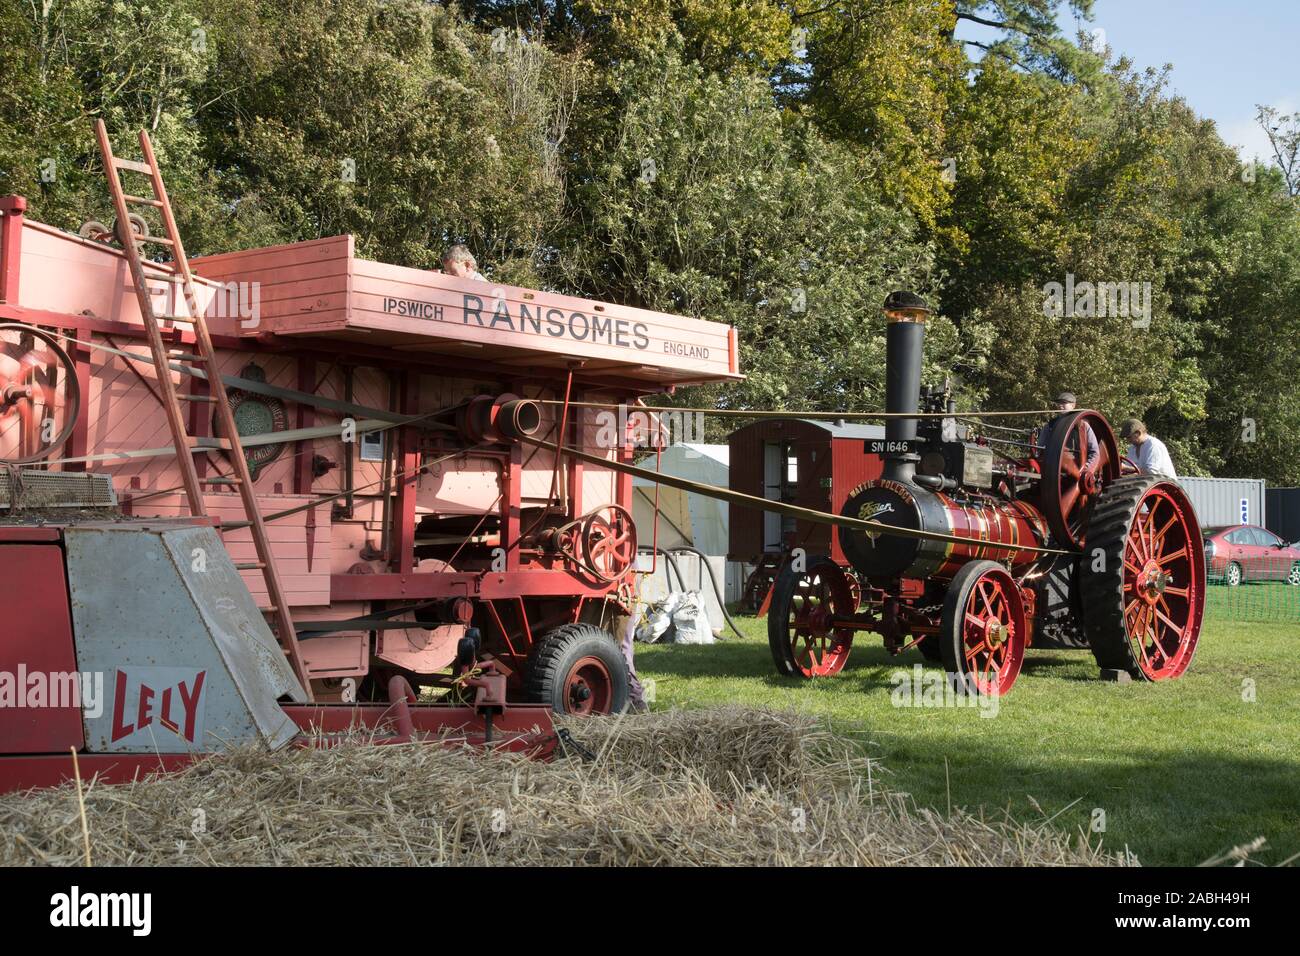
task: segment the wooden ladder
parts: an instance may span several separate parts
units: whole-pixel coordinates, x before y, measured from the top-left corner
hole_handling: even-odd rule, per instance
[[[310,702],[312,696],[309,678],[265,527],[252,487],[252,480],[202,309],[197,299],[189,266],[149,136],[143,129],[139,134],[143,163],[114,156],[104,121],[96,120],[96,133],[115,210],[118,239],[127,258],[146,330],[167,418],[191,512],[196,518],[208,515],[193,455],[207,449],[224,449],[230,454],[233,477],[205,479],[210,484],[230,485],[237,489],[256,549],[257,562],[235,565],[238,570],[261,570],[271,604],[261,610],[272,617],[279,641]],[[170,250],[172,275],[165,280],[170,286],[180,282],[189,315],[156,314],[140,251],[140,243],[158,244]],[[202,438],[187,433],[181,400],[213,404],[221,438]],[[179,394],[169,367],[174,364],[189,365],[206,374],[210,395]],[[130,204],[158,209],[166,236],[134,235],[129,222]],[[167,349],[158,319],[191,325],[195,341],[194,352]],[[136,196],[124,192],[119,172],[124,170],[147,177],[154,196]],[[169,287],[168,306],[175,300]]]

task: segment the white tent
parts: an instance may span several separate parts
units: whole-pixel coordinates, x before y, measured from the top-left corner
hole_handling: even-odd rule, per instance
[[[654,544],[656,489],[658,493],[658,547],[669,550],[683,546],[693,547],[704,553],[729,602],[737,600],[743,583],[741,566],[733,567],[727,562],[729,505],[717,499],[655,483],[650,479],[635,477],[633,481],[633,514],[638,530],[640,546],[647,548]],[[652,454],[638,462],[640,467],[727,489],[729,481],[729,446],[716,444],[675,443],[664,449],[661,461]],[[717,630],[723,627],[722,614],[706,570],[695,555],[679,554],[674,557],[686,590],[701,590],[712,626]],[[678,586],[676,578],[669,575],[661,555],[656,562],[656,572],[643,583],[642,596],[651,600],[659,599]]]
[[[717,499],[661,485],[637,476],[633,481],[634,517],[642,537],[641,544],[651,545],[657,486],[659,512],[659,546],[667,548],[688,544],[711,556],[726,556],[728,549],[728,504]],[[657,468],[665,474],[726,488],[729,480],[729,446],[717,444],[675,443],[664,450],[660,463],[653,454],[638,462],[640,467],[653,470]]]

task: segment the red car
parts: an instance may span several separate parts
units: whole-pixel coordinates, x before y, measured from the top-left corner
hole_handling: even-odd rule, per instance
[[[1239,525],[1222,528],[1203,529],[1207,577],[1235,587],[1244,581],[1285,581],[1293,585],[1300,585],[1300,547],[1289,545],[1271,531],[1255,525]]]

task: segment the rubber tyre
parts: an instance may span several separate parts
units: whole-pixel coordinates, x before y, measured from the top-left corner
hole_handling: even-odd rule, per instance
[[[917,644],[917,649],[921,654],[925,660],[935,663],[943,662],[944,657],[941,645],[941,638],[937,635],[928,635]]]
[[[1125,671],[1138,680],[1151,680],[1143,671],[1130,641],[1124,615],[1124,550],[1140,505],[1150,490],[1163,483],[1174,484],[1157,476],[1142,475],[1125,477],[1111,483],[1098,499],[1089,523],[1086,551],[1081,557],[1081,584],[1084,612],[1084,633],[1100,669]],[[1200,567],[1201,580],[1195,584],[1202,589],[1199,609],[1188,611],[1197,618],[1197,628],[1191,639],[1192,647],[1174,678],[1185,672],[1195,656],[1203,612],[1204,563]],[[1099,548],[1105,552],[1105,572],[1094,572],[1090,566],[1094,551]],[[1191,514],[1194,539],[1188,551],[1200,556],[1200,531],[1193,510]]]
[[[1230,562],[1225,571],[1225,582],[1227,586],[1234,587],[1239,586],[1244,579],[1244,574],[1240,565],[1235,562]]]
[[[1300,564],[1294,564],[1291,569],[1287,579],[1287,583],[1293,586],[1300,586]]]
[[[620,647],[609,633],[592,624],[576,623],[561,626],[549,632],[540,640],[531,657],[524,685],[525,698],[531,702],[549,704],[555,712],[563,714],[582,713],[571,704],[569,697],[569,682],[580,662],[594,660],[600,665],[592,665],[597,672],[602,664],[609,680],[609,703],[607,708],[602,706],[591,713],[621,713],[628,707],[630,693],[630,675]]]

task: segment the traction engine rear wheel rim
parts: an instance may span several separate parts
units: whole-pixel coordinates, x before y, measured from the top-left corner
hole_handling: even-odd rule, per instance
[[[566,712],[581,716],[610,713],[613,695],[613,681],[603,661],[594,656],[582,657],[573,664],[565,678],[564,699]]]
[[[838,618],[847,618],[856,612],[858,602],[846,572],[833,562],[820,562],[796,578],[786,617],[787,645],[795,673],[807,678],[829,676],[842,671],[851,650],[853,629],[846,627],[833,627],[832,622]]]
[[[1024,659],[1026,621],[1022,597],[1014,580],[1003,568],[991,568],[973,577],[961,606],[961,658],[957,661],[958,673],[968,687],[983,696],[999,696],[1008,692],[1019,675]]]
[[[1129,528],[1123,551],[1123,590],[1125,630],[1136,662],[1146,680],[1175,679],[1185,671],[1194,653],[1199,631],[1198,604],[1203,600],[1198,569],[1200,535],[1195,520],[1187,514],[1188,504],[1159,484],[1145,494]]]

